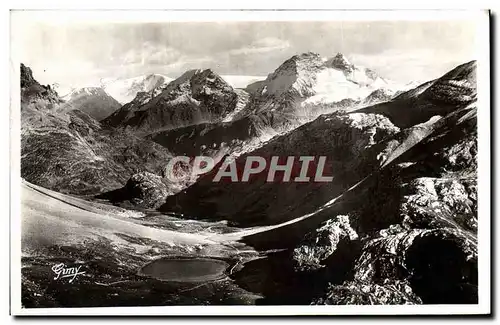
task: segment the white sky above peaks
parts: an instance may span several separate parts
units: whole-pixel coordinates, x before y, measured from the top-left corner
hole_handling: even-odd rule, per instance
[[[187,70],[210,68],[221,75],[252,76],[266,76],[293,55],[311,51],[318,53],[323,57],[330,58],[341,52],[354,64],[371,68],[383,77],[399,82],[424,81],[438,77],[458,65],[474,59],[476,30],[473,22],[462,20],[438,21],[369,21],[267,22],[263,21],[245,22],[231,22],[99,23],[74,22],[70,20],[53,25],[49,20],[32,22],[24,16],[25,12],[17,12],[12,17],[13,53],[19,60],[32,68],[36,79],[43,83],[79,86],[96,85],[102,78],[129,78],[151,73],[159,73],[173,78],[177,77]]]

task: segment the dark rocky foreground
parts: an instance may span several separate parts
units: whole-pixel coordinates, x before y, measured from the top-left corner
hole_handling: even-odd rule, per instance
[[[261,175],[255,175],[248,183],[212,182],[216,170],[202,176],[192,185],[169,184],[163,180],[161,167],[172,155],[163,148],[169,148],[175,154],[208,154],[214,156],[219,148],[209,148],[210,143],[244,141],[259,136],[256,126],[267,113],[259,111],[256,97],[251,97],[249,106],[232,121],[192,119],[180,128],[171,128],[171,118],[167,130],[158,130],[157,117],[143,117],[139,129],[157,130],[143,138],[123,127],[111,128],[78,111],[42,110],[48,106],[58,108],[58,95],[40,85],[27,73],[24,79],[23,122],[23,175],[28,181],[61,192],[77,194],[99,194],[99,199],[133,208],[129,213],[147,213],[125,220],[140,227],[136,236],[118,228],[111,235],[84,236],[86,241],[50,244],[23,249],[23,304],[27,307],[62,306],[119,306],[197,304],[471,304],[478,303],[477,242],[477,138],[475,61],[460,66],[441,77],[402,94],[389,101],[352,112],[340,111],[323,115],[312,121],[271,139],[237,157],[235,165],[243,167],[245,156],[327,156],[327,174],[334,177],[330,183],[305,183],[269,182]],[[188,260],[197,268],[196,262],[203,258],[218,261],[217,276],[194,283],[185,279],[158,279],[138,270],[163,257]],[[142,228],[175,231],[169,235],[211,233],[210,242],[168,245],[162,240],[147,237]],[[72,285],[52,280],[50,266],[57,262],[84,264],[89,273]],[[172,90],[147,101],[172,104],[187,84],[181,83]],[[195,79],[203,86],[188,91],[209,101],[214,97],[202,95],[206,81]],[[232,103],[232,90],[222,86],[227,92],[215,92]],[[296,58],[283,66],[296,67]],[[277,105],[276,98],[260,98]],[[224,154],[230,154],[239,146],[235,144]],[[188,112],[192,112],[194,103],[190,100]],[[207,276],[215,271],[207,266]],[[265,127],[276,118],[264,121]],[[215,115],[229,112],[209,111]],[[103,214],[103,223],[111,220]],[[138,114],[148,116],[153,110]],[[347,75],[352,67],[344,66]]]

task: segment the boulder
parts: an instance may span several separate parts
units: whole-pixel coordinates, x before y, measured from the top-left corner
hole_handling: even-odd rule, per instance
[[[477,303],[477,247],[472,237],[466,232],[451,228],[429,229],[406,229],[400,225],[394,225],[379,232],[378,237],[368,240],[362,249],[362,253],[355,264],[353,280],[361,284],[376,285],[383,285],[389,280],[396,280],[407,281],[415,294],[422,299],[422,303],[443,303],[448,302]]]
[[[404,186],[404,191],[408,194],[403,197],[400,210],[405,219],[405,222],[414,226],[430,228],[447,227],[453,227],[462,228],[471,231],[477,231],[477,191],[475,178],[465,179],[441,178],[421,177],[410,182]]]
[[[367,284],[354,281],[349,281],[339,285],[330,285],[324,297],[314,299],[312,305],[383,305],[422,304],[420,297],[416,296],[412,289],[406,281],[392,280],[387,280],[380,284],[375,284],[371,283]]]
[[[350,225],[349,216],[345,215],[340,215],[333,219],[329,220],[322,224],[322,226],[310,233],[306,235],[303,241],[293,252],[293,260],[295,264],[295,269],[301,271],[314,270],[325,267],[321,263],[329,257],[337,248],[337,246],[341,240],[349,240],[349,241],[358,239],[358,236],[356,232]]]
[[[165,183],[163,182],[161,177],[149,172],[142,172],[132,175],[125,186],[125,189],[129,195],[131,203],[143,208],[156,208],[164,202],[166,196],[170,193]]]

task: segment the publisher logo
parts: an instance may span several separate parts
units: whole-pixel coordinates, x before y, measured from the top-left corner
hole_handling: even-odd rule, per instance
[[[77,277],[79,275],[85,274],[85,272],[80,270],[83,266],[84,265],[74,266],[70,267],[65,265],[64,263],[60,263],[55,265],[51,268],[55,275],[54,280],[62,279],[65,278],[69,278],[69,283],[72,283]]]

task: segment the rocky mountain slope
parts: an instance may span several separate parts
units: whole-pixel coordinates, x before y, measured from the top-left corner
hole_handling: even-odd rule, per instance
[[[111,130],[103,128],[100,123],[86,113],[72,107],[66,103],[50,88],[40,85],[33,77],[30,69],[21,64],[21,174],[27,181],[61,192],[79,194],[95,194],[123,186],[134,173],[147,171],[161,175],[162,168],[171,156],[166,149],[152,142],[118,130]]]
[[[261,224],[271,224],[292,219],[306,211],[314,200],[323,201],[322,197],[333,198],[361,180],[379,167],[384,166],[413,147],[437,128],[437,121],[442,121],[442,116],[450,115],[450,118],[465,110],[473,112],[475,108],[469,100],[461,102],[457,100],[460,94],[466,94],[467,98],[474,96],[475,89],[472,82],[470,88],[456,88],[454,93],[449,94],[450,101],[454,106],[454,111],[450,112],[450,106],[446,105],[442,106],[441,116],[437,116],[422,124],[416,124],[409,128],[397,118],[393,120],[390,114],[361,113],[379,106],[374,106],[349,114],[335,113],[323,116],[287,134],[274,139],[261,148],[248,154],[266,156],[276,155],[285,156],[307,155],[312,156],[327,155],[330,166],[328,166],[333,173],[335,182],[323,184],[286,184],[266,183],[264,179],[258,179],[247,184],[231,183],[219,184],[211,182],[213,175],[207,175],[191,188],[175,197],[175,202],[180,205],[183,199],[194,199],[197,203],[185,203],[182,208],[193,211],[193,215],[199,215],[203,209],[205,216],[210,216],[210,211],[222,218],[232,219],[236,222],[246,224],[245,217],[253,219],[251,210],[246,209],[248,204],[254,207]],[[235,205],[230,197],[245,195],[241,193],[255,193],[250,196],[255,198],[256,202],[241,201],[244,206]],[[301,193],[315,193],[313,201],[303,197],[304,202],[297,201],[290,191],[296,192],[299,197]],[[469,74],[463,76],[464,80],[473,79],[475,63],[468,63]],[[419,114],[426,113],[423,109],[429,106],[425,105],[413,113],[417,122],[423,119]],[[203,200],[198,198],[195,193],[199,193],[210,202],[211,207],[203,205]],[[447,83],[450,73],[437,80],[435,84]],[[273,209],[264,214],[254,203]],[[408,112],[401,108],[398,116],[409,116]],[[400,100],[406,100],[407,96],[415,92],[411,91],[402,95]],[[275,204],[266,203],[266,199],[276,202],[281,202],[279,207]],[[210,199],[212,190],[217,196],[215,201]],[[429,97],[433,95],[422,91],[421,96]],[[389,107],[398,107],[395,99]],[[230,206],[226,208],[223,202],[231,202]],[[266,220],[261,217],[271,217],[275,220]],[[319,195],[324,190],[329,194]],[[238,161],[246,159],[244,154]],[[275,195],[283,195],[282,200]],[[294,205],[298,211],[292,212]],[[314,187],[309,190],[303,186]],[[417,101],[423,100],[416,96]],[[457,69],[463,70],[463,65]],[[338,191],[331,191],[337,187]],[[346,184],[342,184],[344,179]]]
[[[201,154],[219,158],[228,155],[234,157],[256,149],[275,136],[288,132],[324,113],[340,110],[351,110],[359,106],[368,105],[389,99],[397,85],[380,77],[373,71],[350,64],[341,53],[329,60],[323,59],[316,53],[305,53],[293,57],[286,61],[264,80],[257,81],[249,85],[244,89],[234,89],[223,79],[210,70],[195,70],[189,71],[167,85],[148,92],[139,92],[134,99],[103,121],[106,126],[129,130],[160,144],[176,154],[193,156]]]
[[[153,92],[147,93],[139,93],[134,100],[104,120],[104,124],[118,128],[127,128],[141,134],[148,134],[160,130],[165,130],[208,122],[217,122],[222,120],[236,109],[239,101],[239,96],[229,84],[211,70],[194,70],[188,71],[178,78],[172,81],[157,94]]]
[[[292,117],[286,117],[281,114],[271,112],[248,116],[229,122],[205,123],[164,131],[154,132],[147,136],[157,143],[167,148],[177,155],[185,155],[189,156],[202,155],[214,157],[220,157],[227,155],[234,157],[253,150],[261,146],[267,141],[281,133],[292,129],[300,125],[300,121]]]
[[[461,65],[452,70],[443,76],[435,80],[427,82],[412,90],[399,95],[392,101],[373,106],[360,110],[360,112],[382,114],[389,117],[396,124],[403,127],[407,127],[415,124],[424,122],[433,116],[438,115],[443,116],[455,110],[457,106],[459,107],[473,103],[476,99],[476,62],[472,61]],[[400,113],[405,110],[406,114]]]
[[[317,53],[304,53],[293,57],[286,61],[264,80],[249,84],[245,90],[234,90],[238,96],[238,101],[234,109],[219,122],[210,122],[154,132],[147,136],[177,154],[195,155],[200,154],[221,158],[225,155],[237,156],[256,149],[275,136],[288,132],[322,114],[342,110],[351,110],[356,107],[369,105],[390,99],[396,92],[389,87],[396,88],[396,84],[380,77],[373,71],[350,64],[341,53],[329,60],[322,59]],[[144,95],[135,102],[149,101],[150,95]]]
[[[216,252],[232,257],[224,284],[208,286],[215,292],[252,294],[264,298],[258,303],[279,304],[420,304],[478,303],[477,244],[477,143],[476,62],[465,63],[439,78],[399,94],[391,84],[371,70],[353,65],[342,54],[326,61],[314,53],[304,53],[288,60],[266,79],[236,90],[210,70],[192,70],[167,85],[136,94],[134,99],[100,123],[87,114],[64,103],[54,90],[36,83],[28,67],[21,66],[22,120],[22,176],[30,182],[64,193],[96,194],[112,203],[159,209],[146,217],[119,221],[120,231],[111,238],[125,244],[119,255],[134,266],[119,263],[108,238],[94,242],[105,247],[103,258],[115,261],[131,280],[118,286],[122,304],[133,300],[142,283],[147,283],[147,298],[157,303],[158,295],[151,296],[149,281],[137,276],[137,268],[155,256],[178,253],[175,249],[156,242],[196,245],[202,240],[204,246],[185,258]],[[267,181],[268,168],[249,178],[248,182],[233,182],[227,177],[214,183],[215,173],[231,164],[237,168],[239,179],[248,156],[263,156],[267,162],[274,156],[296,158],[290,172],[293,180],[301,169],[298,156],[314,157],[308,170],[309,182],[285,182],[281,171],[272,182]],[[201,154],[221,158],[214,170],[201,176],[194,184],[169,184],[161,176],[172,154],[194,156]],[[28,186],[25,190],[33,230],[52,223],[67,227],[59,215],[55,218],[45,211],[40,222],[34,222],[33,213],[44,199],[39,193],[62,197],[64,204],[57,205],[69,210],[75,199]],[[186,223],[208,225],[202,237],[179,235],[177,231],[164,231],[166,214],[187,218]],[[171,293],[169,281],[156,281],[152,284],[166,290],[163,302],[188,304],[202,301],[181,291]],[[25,272],[28,300],[33,301],[39,279],[31,266]],[[97,214],[72,210],[71,219],[93,224],[98,219]],[[245,229],[221,234],[208,233],[208,229],[227,221],[230,226]],[[320,155],[326,158],[322,175],[332,177],[331,181],[314,181]],[[98,265],[86,248],[70,243],[82,259]],[[94,283],[85,279],[97,296],[109,303]],[[97,230],[93,228],[81,232],[83,237],[93,239]],[[107,234],[114,228],[107,218],[102,231]],[[202,291],[212,303],[218,294]],[[59,304],[69,295],[63,294],[52,299]],[[154,240],[146,238],[151,225]],[[146,255],[137,253],[135,249],[145,249]],[[110,276],[118,282],[122,274]],[[47,263],[37,257],[31,261]]]
[[[260,226],[248,231],[243,241],[260,250],[286,248],[292,270],[286,271],[282,262],[281,274],[297,274],[314,288],[314,292],[308,292],[309,301],[316,304],[477,303],[477,178],[476,65],[474,61],[460,66],[441,77],[402,94],[390,102],[368,107],[347,114],[340,112],[323,115],[287,134],[276,137],[260,148],[236,159],[235,167],[243,168],[245,156],[327,156],[325,174],[333,177],[333,181],[320,183],[266,182],[267,171],[251,176],[248,182],[212,181],[217,170],[204,175],[193,185],[178,194],[168,197],[161,211],[176,211],[205,219],[226,220],[237,226]],[[287,284],[290,293],[298,288]],[[228,166],[221,162],[219,169]]]
[[[48,85],[47,86],[39,84],[33,77],[32,70],[21,63],[20,70],[21,101],[21,110],[35,110],[42,109],[55,110],[63,100],[59,96],[57,92]]]
[[[97,87],[85,87],[87,88],[76,89],[69,94],[63,97],[67,104],[73,109],[77,109],[89,115],[98,121],[102,120],[114,112],[121,107],[121,104],[107,93],[103,88]]]

